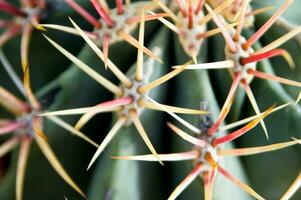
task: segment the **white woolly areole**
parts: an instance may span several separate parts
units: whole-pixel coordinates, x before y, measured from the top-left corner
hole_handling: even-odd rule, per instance
[[[25,124],[25,126],[24,128],[20,128],[15,131],[16,134],[22,136],[27,135],[31,137],[33,137],[35,134],[34,127],[33,129],[33,124],[34,118],[39,118],[39,121],[42,122],[42,118],[37,115],[40,114],[40,111],[33,111],[29,113],[17,118],[17,122],[20,123]]]
[[[183,16],[180,12],[178,18],[181,23],[176,23],[176,25],[180,31],[179,38],[181,44],[187,55],[195,57],[196,56],[197,56],[200,51],[202,43],[203,43],[203,39],[197,39],[197,35],[204,33],[206,30],[206,25],[199,25],[199,23],[204,16],[203,12],[199,12],[198,15],[194,15],[193,18],[193,26],[190,30],[188,27],[188,18]]]
[[[144,95],[148,95],[149,92],[148,92],[141,94],[138,90],[140,87],[150,82],[151,77],[153,73],[153,68],[155,63],[154,59],[148,57],[147,61],[144,62],[143,67],[143,80],[138,82],[135,78],[135,73],[132,73],[131,78],[131,82],[132,84],[130,88],[123,85],[121,85],[121,87],[124,93],[122,97],[131,97],[133,101],[132,102],[131,104],[123,106],[121,111],[119,111],[118,115],[121,116],[125,116],[127,119],[125,125],[130,125],[132,122],[130,118],[130,111],[134,109],[137,113],[139,117],[145,108],[139,106],[138,102],[142,99],[147,100]],[[160,55],[162,50],[158,47],[156,47],[152,50],[156,55]]]
[[[141,2],[133,4],[129,6],[125,6],[124,10],[124,14],[118,15],[117,8],[116,8],[109,10],[109,14],[111,19],[116,23],[113,27],[109,27],[104,21],[101,17],[99,20],[102,25],[103,26],[99,29],[95,29],[94,33],[98,34],[98,38],[102,38],[106,35],[110,36],[110,43],[118,42],[119,41],[123,40],[122,38],[118,36],[118,31],[122,30],[123,31],[127,33],[129,33],[134,30],[137,25],[137,23],[128,23],[127,20],[128,20],[135,17],[139,17],[140,15],[139,13],[145,2]],[[99,40],[97,45],[102,46],[103,41]]]
[[[245,65],[242,65],[240,61],[241,58],[245,58],[251,56],[252,53],[254,53],[254,49],[251,47],[246,50],[243,49],[242,46],[246,41],[245,37],[244,36],[240,36],[238,41],[234,41],[235,43],[236,48],[236,52],[232,53],[226,44],[225,53],[227,61],[228,60],[232,60],[234,63],[234,67],[232,72],[240,72],[241,76],[241,79],[244,79],[249,83],[253,80],[254,76],[252,75],[250,75],[246,72],[250,69],[256,70],[257,64],[257,62],[250,63]],[[230,35],[234,35],[233,29],[231,29],[230,33],[232,34]]]
[[[35,16],[39,16],[42,12],[42,9],[38,7],[28,7],[20,9],[28,15],[25,17],[17,17],[15,20],[16,23],[19,24],[24,25],[28,23],[30,23],[30,22]]]
[[[138,89],[145,84],[143,81],[138,81],[134,78],[131,79],[132,85],[130,88],[124,87],[122,88],[124,92],[124,96],[122,97],[131,97],[132,99],[132,103],[127,105],[122,106],[122,110],[118,112],[120,116],[125,116],[127,119],[126,125],[130,125],[132,122],[130,119],[130,112],[131,110],[135,110],[136,111],[138,115],[140,115],[143,109],[138,104],[139,100],[144,98],[143,95],[138,92]]]
[[[206,136],[205,141],[206,139],[206,145],[203,147],[196,147],[196,149],[200,152],[200,156],[198,160],[197,161],[198,163],[202,163],[203,164],[201,173],[204,173],[212,171],[212,166],[208,160],[206,159],[206,155],[209,154],[210,154],[213,160],[217,163],[220,161],[221,157],[217,153],[220,148],[218,146],[214,147],[212,146],[212,142],[215,138],[211,136]]]

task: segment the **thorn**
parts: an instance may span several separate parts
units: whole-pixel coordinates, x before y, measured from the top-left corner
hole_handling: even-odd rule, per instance
[[[22,137],[21,143],[18,160],[16,176],[16,200],[22,200],[24,184],[24,179],[27,163],[28,159],[28,155],[30,148],[31,142],[32,140],[28,138],[24,137],[23,139]]]
[[[47,30],[45,27],[40,24],[38,24],[34,27],[37,29],[41,31],[42,31],[46,32]]]
[[[209,112],[207,111],[191,109],[184,108],[171,106],[160,104],[161,107],[159,107],[157,104],[141,99],[138,101],[138,105],[140,105],[140,107],[144,107],[150,109],[162,111],[165,111],[160,108],[163,107],[169,110],[170,112],[183,114],[196,115],[202,115],[209,114]]]
[[[289,147],[290,146],[300,143],[300,140],[296,140],[298,141],[294,141],[279,143],[265,146],[255,147],[244,148],[232,149],[223,149],[219,151],[219,155],[224,157],[227,156],[245,156],[257,154],[274,151],[277,150]]]
[[[190,185],[200,174],[203,168],[203,165],[200,163],[194,167],[194,168],[186,177],[176,188],[169,197],[168,200],[174,200]]]
[[[186,66],[186,64],[185,64],[180,67],[159,78],[154,81],[142,86],[139,89],[138,87],[138,92],[143,93],[141,94],[145,93],[150,90],[166,82],[180,73],[185,70]]]
[[[240,13],[238,26],[237,25],[236,31],[233,38],[235,42],[236,41],[239,41],[239,37],[240,38],[244,23],[245,22],[246,14],[248,3],[250,3],[250,0],[245,0],[242,4],[241,9],[242,9]]]
[[[5,20],[1,19],[0,22],[0,28],[7,28],[12,24],[11,21],[7,20]]]
[[[183,125],[193,132],[197,134],[201,133],[200,132],[199,128],[196,127],[184,120],[174,113],[170,111],[154,100],[148,96],[145,97],[151,102],[155,104],[170,115],[171,116]]]
[[[185,70],[197,70],[214,69],[223,69],[232,68],[234,67],[234,63],[233,60],[227,60],[223,61],[220,61],[216,62],[206,63],[198,64],[186,65]],[[179,66],[174,66],[171,68],[176,69],[182,67],[182,66],[177,65]]]
[[[168,28],[177,34],[181,34],[181,32],[179,28],[173,24],[171,23],[167,20],[162,17],[159,17],[158,20]],[[154,12],[148,11],[150,14],[155,15],[156,15]]]
[[[124,12],[123,4],[123,0],[116,0],[116,4],[117,10],[118,15],[122,15]]]
[[[193,27],[193,13],[192,0],[187,0],[188,2],[188,29],[192,29]]]
[[[195,65],[196,64],[198,63],[197,58],[197,56],[195,55],[191,55],[191,56]]]
[[[107,146],[118,132],[123,125],[125,124],[126,120],[127,119],[122,117],[118,119],[118,120],[109,132],[103,141],[98,148],[96,152],[93,156],[88,166],[87,170],[89,170],[96,160]]]
[[[243,125],[257,118],[257,115],[255,115],[250,117],[249,117],[233,123],[225,125],[225,126],[219,129],[222,131],[224,131],[235,128],[236,127]],[[286,108],[296,102],[292,102],[294,103],[287,103],[277,107],[273,109],[273,111],[271,113],[278,111],[282,109]],[[301,97],[301,91],[300,93],[300,99]],[[264,113],[259,113],[262,114]],[[297,101],[298,103],[298,100]]]
[[[143,16],[145,17],[145,21],[149,21],[156,20],[159,18],[167,17],[169,15],[166,13],[156,13],[158,14],[147,15]],[[132,17],[134,18],[129,18],[126,22],[131,24],[140,22],[141,20],[141,18],[139,17]]]
[[[78,130],[74,128],[70,125],[59,118],[54,116],[47,116],[47,118],[62,128],[70,132],[80,138],[84,140],[97,148],[99,147],[99,145],[93,141],[88,137]]]
[[[15,36],[20,32],[21,28],[19,25],[16,25],[11,27],[0,36],[0,46],[4,46],[2,45],[4,44]]]
[[[227,44],[228,45],[231,52],[236,52],[237,50],[235,43],[231,37],[229,33],[226,28],[228,25],[225,26],[218,16],[216,14],[208,4],[205,4],[205,6],[208,11],[212,16],[214,21],[218,27],[219,27],[224,38]]]
[[[282,49],[274,49],[272,50],[258,54],[252,55],[248,57],[244,58],[240,58],[242,59],[240,60],[243,65],[246,65],[250,63],[257,62],[274,57],[279,56],[283,56],[284,58],[288,63],[290,67],[291,68],[295,68],[295,65],[293,60],[289,53],[286,50]]]
[[[258,117],[259,117],[261,113],[259,107],[257,103],[254,95],[249,85],[245,82],[243,82],[243,85],[249,99],[254,110]],[[266,126],[264,122],[264,120],[261,120],[260,122],[263,129],[266,137],[267,139],[268,141],[269,139],[269,137],[268,132]]]
[[[170,18],[175,22],[180,23],[180,21],[178,17],[174,14],[172,10],[171,10],[159,0],[154,0],[155,3],[166,13],[167,13]],[[152,14],[155,15],[155,13]]]
[[[90,0],[90,1],[98,13],[102,18],[105,23],[110,27],[111,27],[115,26],[115,22],[113,20],[106,11],[101,5],[99,1],[97,0]]]
[[[221,32],[220,28],[216,28],[211,30],[210,30],[206,32],[201,33],[196,36],[197,39],[200,40],[206,38],[208,38],[215,35],[219,34]],[[240,23],[234,23],[230,24],[227,24],[225,28],[228,30],[229,29],[231,29],[238,25]]]
[[[28,101],[33,109],[38,110],[40,109],[40,104],[37,99],[33,93],[33,92],[31,88],[30,77],[29,70],[28,66],[25,66],[24,70],[24,74],[23,83]]]
[[[274,23],[287,9],[293,1],[294,0],[286,0],[285,2],[276,12],[264,25],[243,44],[243,47],[245,50],[252,46],[260,37],[261,39],[261,37]]]
[[[258,10],[254,10],[248,13],[247,13],[246,17],[253,16],[255,16],[271,10],[275,8],[276,7],[271,6],[267,6],[267,7],[256,9]]]
[[[261,120],[267,116],[273,111],[273,107],[270,108],[258,117],[243,127],[225,136],[223,136],[214,140],[213,143],[214,147],[215,146],[232,141],[237,138],[248,132],[250,130],[254,128]]]
[[[114,108],[114,110],[118,109],[118,110],[122,108],[122,106],[125,106],[131,104],[133,101],[132,97],[122,97],[124,98],[120,98],[109,101],[102,103],[99,104],[93,107],[92,107],[91,111],[88,112],[83,115],[76,124],[75,127],[75,129],[79,130],[80,129],[92,118],[97,114],[106,111],[111,110],[111,112]]]
[[[131,0],[125,0],[126,2],[126,6],[130,6],[131,2]]]
[[[143,46],[140,46],[139,40],[138,42],[134,37],[133,37],[129,34],[122,30],[120,30],[117,34],[126,41],[133,46],[137,48],[137,49],[142,48],[144,53],[148,55],[150,57],[162,64],[164,62],[161,59],[150,50],[147,48]]]
[[[168,122],[167,125],[168,127],[174,131],[174,133],[175,133],[179,136],[186,141],[190,143],[198,146],[199,147],[204,147],[206,145],[206,141],[202,140],[199,139],[189,135],[189,134],[183,131],[174,125]]]
[[[0,10],[1,10],[9,14],[19,17],[24,17],[24,19],[27,15],[26,13],[21,10],[17,8],[13,5],[5,1],[0,1]]]
[[[181,153],[165,154],[158,154],[160,160],[165,161],[178,161],[193,160],[197,159],[199,155],[199,153],[197,150],[194,150],[190,151]],[[113,159],[122,160],[126,160],[145,161],[155,161],[159,160],[152,154],[150,154],[148,155],[129,156],[118,156],[110,157]]]
[[[39,116],[55,116],[72,115],[77,115],[84,114],[95,111],[95,106],[93,106],[89,107],[77,108],[73,109],[61,110],[49,112],[45,112],[38,115]],[[111,108],[102,108],[96,111],[101,112],[109,112],[117,110],[114,107],[114,109],[110,107]]]
[[[75,10],[86,20],[92,25],[96,28],[99,29],[102,27],[101,23],[95,18],[91,15],[84,9],[78,4],[73,0],[66,0],[66,1],[70,6],[71,7]]]
[[[27,104],[2,87],[0,85],[0,104],[6,109],[14,114],[18,116],[22,114],[23,113],[27,112],[29,108]]]
[[[291,80],[276,76],[262,72],[255,70],[248,69],[248,74],[254,75],[254,76],[262,79],[275,81],[280,83],[293,86],[297,87],[301,87],[301,83],[299,82],[298,82]]]
[[[176,0],[177,5],[178,3],[179,10],[185,18],[187,15],[187,13],[181,0]]]
[[[17,145],[19,142],[19,138],[15,136],[11,138],[6,141],[0,145],[0,158],[1,158],[9,152],[13,150]]]
[[[40,118],[34,118],[32,122],[33,129],[35,133],[38,136],[43,139],[47,142],[49,141],[48,137],[44,134],[45,133],[38,128],[39,127],[41,127],[42,122]]]
[[[280,200],[287,200],[291,199],[291,198],[301,186],[301,172],[300,172],[296,179],[295,179],[293,183],[286,192],[281,198]]]
[[[110,40],[110,35],[106,35],[108,34],[104,35],[103,40],[103,49],[104,59],[105,69],[107,69],[108,63],[109,48]]]
[[[104,56],[105,58],[104,54],[95,44],[85,33],[71,18],[69,18],[71,22],[76,29],[82,37],[87,43],[90,47],[97,55],[102,61],[105,61]],[[123,72],[109,59],[108,58],[107,65],[108,67],[119,80],[127,87],[131,86],[132,83],[131,82]]]
[[[131,119],[135,126],[138,131],[138,132],[152,154],[156,157],[159,163],[163,166],[164,166],[163,162],[160,159],[155,149],[149,139],[143,127],[139,118],[138,117],[137,113],[134,111],[133,110],[130,114]]]
[[[300,26],[296,28],[284,35],[278,39],[272,42],[266,46],[262,48],[254,53],[252,53],[256,55],[258,54],[270,51],[277,48],[283,44],[297,35],[301,33],[301,26]]]
[[[82,196],[85,198],[85,194],[82,191],[71,178],[59,161],[49,145],[48,142],[43,139],[39,137],[35,137],[35,140],[37,143],[42,152],[49,162],[54,169],[69,186],[70,186]],[[37,128],[39,128],[38,126]]]
[[[225,102],[223,106],[221,111],[220,112],[219,116],[215,123],[208,131],[208,135],[211,136],[216,133],[216,132],[220,126],[222,122],[223,122],[227,115],[230,110],[232,103],[233,103],[235,94],[238,86],[241,80],[241,76],[239,73],[235,73],[237,74],[235,75],[229,92]]]
[[[211,172],[214,170],[210,170],[210,172],[205,172],[203,176],[204,182],[204,186],[205,200],[212,200],[213,184],[213,178],[212,178],[209,176],[215,172]]]
[[[40,18],[37,16],[33,16],[32,18],[31,16],[30,23],[31,21],[31,26],[33,26],[37,29],[42,31],[46,31],[46,30],[43,26],[42,27],[39,23]]]
[[[92,78],[104,87],[110,91],[118,96],[121,96],[123,92],[122,93],[122,89],[121,89],[117,86],[103,77],[87,65],[80,60],[65,49],[61,46],[45,35],[43,36],[57,49],[70,60],[76,65],[83,71]]]
[[[107,13],[110,13],[110,9],[108,4],[107,1],[108,0],[98,0],[100,4],[104,9]]]
[[[138,48],[137,58],[136,71],[136,80],[139,81],[143,80],[143,50],[142,48]],[[139,30],[139,43],[140,47],[142,47],[144,46],[144,42],[145,26],[144,10],[142,10],[141,13],[141,20]]]
[[[197,15],[202,11],[204,6],[205,0],[198,0],[198,2],[197,6],[195,10],[195,14]]]
[[[21,93],[25,98],[26,96],[26,94],[25,89],[21,80],[18,76],[14,69],[8,60],[4,53],[0,47],[0,60],[4,68],[13,82],[17,88]]]
[[[220,13],[221,12],[226,8],[231,5],[234,1],[235,0],[224,0],[222,4],[221,4],[213,10],[216,14]],[[202,19],[199,23],[201,25],[207,24],[212,18],[212,16],[213,15],[209,14],[204,17]]]
[[[249,186],[239,180],[235,177],[233,176],[219,165],[218,166],[218,171],[229,180],[240,188],[245,191],[249,194],[255,198],[259,200],[266,200],[258,194]]]
[[[300,91],[297,99],[295,103],[296,104],[298,104],[301,99],[301,93]]]
[[[21,40],[21,60],[23,71],[24,73],[26,66],[30,65],[28,63],[28,57],[29,45],[33,28],[31,24],[27,24],[23,26],[23,30]]]
[[[30,7],[34,7],[35,5],[34,1],[32,0],[20,0],[21,5],[23,6]]]
[[[8,125],[2,126],[0,128],[0,135],[8,134],[9,133],[13,132],[18,129],[23,127],[26,126],[24,123],[18,122],[14,122],[10,123],[6,124]]]
[[[61,31],[75,35],[80,35],[80,34],[76,29],[65,26],[58,25],[54,24],[41,24],[39,25],[47,28],[51,28],[52,29]],[[84,32],[90,39],[94,40],[98,39],[98,36],[94,34],[96,33],[85,31]]]

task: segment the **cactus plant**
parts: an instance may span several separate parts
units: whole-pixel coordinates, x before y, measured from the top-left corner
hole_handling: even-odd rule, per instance
[[[98,0],[0,0],[1,21],[0,54],[0,199],[70,199],[138,199],[203,199],[207,200],[234,199],[246,200],[253,199],[300,199],[300,133],[300,102],[301,47],[299,1],[287,0],[262,1],[256,0],[118,0],[114,1]],[[147,164],[136,160],[155,161]],[[55,170],[59,176],[54,176]]]

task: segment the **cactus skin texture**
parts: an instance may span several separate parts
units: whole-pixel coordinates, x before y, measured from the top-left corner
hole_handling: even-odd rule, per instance
[[[301,75],[301,17],[299,0],[278,0],[270,1],[248,0],[70,0],[0,0],[0,176],[0,200],[66,199],[71,200],[89,199],[94,200],[203,199],[208,200],[301,199],[300,99]]]

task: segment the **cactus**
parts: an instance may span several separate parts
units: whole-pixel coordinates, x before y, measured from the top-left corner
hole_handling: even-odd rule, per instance
[[[300,116],[301,32],[299,16],[300,2],[291,0],[262,1],[256,0],[117,0],[113,1],[99,0],[0,0],[1,21],[0,52],[0,199],[32,199],[102,199],[106,200],[133,199],[198,199],[213,200],[238,199],[242,200],[257,199],[300,199],[300,129],[299,120]]]

